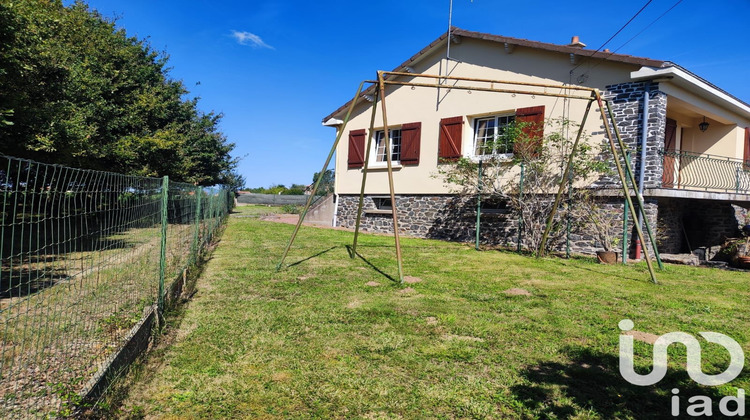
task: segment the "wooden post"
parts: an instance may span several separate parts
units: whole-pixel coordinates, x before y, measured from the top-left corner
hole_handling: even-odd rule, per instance
[[[398,276],[401,283],[404,281],[402,264],[402,256],[400,244],[396,201],[393,178],[392,161],[388,126],[387,121],[386,101],[385,90],[385,84],[383,78],[383,71],[377,72],[378,80],[378,86],[380,94],[384,131],[384,137],[387,162],[387,168],[391,201],[395,244],[398,267]]]

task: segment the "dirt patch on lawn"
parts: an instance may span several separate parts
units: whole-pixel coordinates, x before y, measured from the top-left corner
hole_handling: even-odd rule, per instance
[[[503,293],[510,296],[532,296],[532,293],[527,290],[519,288],[512,288],[504,291]]]
[[[404,279],[404,283],[411,284],[413,284],[418,283],[422,281],[420,278],[411,276],[405,276]]]
[[[362,302],[358,300],[354,300],[350,302],[345,306],[349,309],[354,309],[358,308],[362,306]]]
[[[623,333],[626,335],[632,336],[635,340],[647,343],[653,345],[660,336],[653,334],[634,330],[630,330]]]
[[[381,284],[375,281],[370,281],[366,283],[367,286],[374,287],[380,286]]]

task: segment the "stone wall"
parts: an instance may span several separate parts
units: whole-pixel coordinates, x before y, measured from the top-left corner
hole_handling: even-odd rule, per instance
[[[656,235],[660,253],[684,253],[701,247],[716,249],[728,238],[741,236],[739,228],[744,222],[747,210],[722,201],[667,198],[646,198],[644,204],[647,218]],[[476,197],[463,197],[451,195],[403,195],[397,197],[400,230],[401,234],[417,237],[474,243],[476,236]],[[518,239],[518,216],[508,209],[503,209],[502,203],[495,203],[493,213],[482,213],[480,244],[515,247]],[[389,234],[393,232],[392,216],[389,212],[376,213],[376,206],[372,197],[365,197],[361,226],[362,231]],[[575,253],[590,254],[603,248],[594,234],[591,226],[574,224],[570,239],[571,251]],[[340,195],[338,204],[337,225],[354,229],[358,199],[357,195]],[[621,239],[624,201],[621,197],[602,197],[599,204],[604,211],[611,215],[610,219],[617,237]],[[635,240],[637,236],[635,228],[636,219],[631,212],[628,222],[628,241],[629,255],[633,255]],[[555,243],[554,250],[565,251],[565,239]],[[644,225],[643,230],[646,241],[646,247],[651,253],[652,247]],[[622,247],[621,243],[615,247],[618,254]]]
[[[476,198],[447,195],[405,195],[396,197],[399,220],[400,233],[417,237],[467,242],[475,240],[476,212]],[[508,214],[486,214],[482,216],[481,241],[485,243],[509,245],[515,244],[514,238],[517,233],[517,219]],[[364,199],[363,214],[361,220],[361,227],[363,231],[382,233],[392,233],[394,228],[391,213],[375,213],[376,207],[373,198],[368,196]],[[340,227],[354,228],[359,197],[351,195],[340,195],[338,205],[337,222]]]
[[[657,188],[661,186],[662,178],[662,158],[658,153],[663,147],[666,118],[667,95],[658,90],[658,84],[643,82],[629,82],[620,84],[607,86],[602,95],[604,99],[609,100],[623,142],[631,152],[631,162],[637,181],[639,171],[642,164],[640,156],[642,129],[642,119],[644,93],[648,88],[649,96],[649,117],[647,125],[647,134],[645,170],[644,184],[645,188]],[[600,179],[593,187],[614,187],[621,184],[614,165],[611,164],[612,173]],[[621,161],[624,170],[624,156]],[[612,159],[608,151],[606,157]],[[605,150],[609,150],[608,141]]]
[[[651,229],[657,240],[657,246],[662,253],[661,248],[658,241],[660,227],[658,225],[658,216],[661,210],[656,199],[652,199],[644,197],[644,207],[647,221]],[[636,241],[638,240],[638,235],[635,226],[639,217],[629,212],[628,223],[628,234],[629,255],[635,256]],[[641,227],[644,238],[646,242],[645,247],[653,257],[653,248],[646,225],[644,222]],[[638,211],[638,205],[637,200],[633,196],[633,203],[637,213]],[[624,199],[620,199],[623,201],[621,208],[625,207]],[[643,255],[635,257],[641,259]]]
[[[659,247],[661,252],[668,253],[686,253],[699,248],[718,249],[724,242],[726,238],[736,238],[741,236],[739,229],[744,222],[746,211],[742,208],[729,203],[709,200],[662,198],[659,201]]]
[[[396,197],[398,210],[400,233],[411,236],[465,242],[474,242],[476,237],[476,197],[464,197],[449,195],[405,195]],[[485,244],[515,247],[518,239],[518,216],[508,209],[503,209],[503,203],[496,202],[491,212],[481,214],[480,243]],[[361,222],[361,229],[368,232],[393,233],[392,215],[388,212],[376,213],[376,205],[372,197],[365,197]],[[571,251],[575,253],[591,254],[603,248],[593,234],[594,230],[591,226],[573,224],[570,240]],[[357,206],[359,197],[354,195],[340,195],[338,205],[337,221],[340,227],[355,228]],[[621,237],[622,223],[623,199],[616,197],[602,199],[601,205],[604,211],[612,214],[613,229],[617,237]],[[655,202],[649,201],[645,204],[650,222],[655,226],[657,211]],[[559,251],[565,251],[565,243],[564,239],[555,242],[553,248]],[[633,221],[631,216],[629,227],[632,232]]]

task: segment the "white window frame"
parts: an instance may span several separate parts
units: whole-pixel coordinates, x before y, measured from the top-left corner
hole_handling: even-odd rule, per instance
[[[396,166],[400,166],[400,161],[402,146],[401,127],[399,126],[388,128],[390,149],[392,165]],[[381,140],[384,136],[385,129],[375,129],[372,134],[372,144],[370,152],[370,160],[368,166],[372,168],[387,167],[387,157],[384,153],[382,156],[382,160],[378,161],[378,152],[379,146],[378,141],[380,136]],[[394,149],[396,149],[398,159],[394,159]],[[394,143],[394,138],[397,138],[399,144]]]
[[[494,139],[498,137],[499,132],[498,130],[501,126],[503,127],[515,121],[516,117],[515,112],[501,112],[493,114],[478,116],[472,118],[473,127],[472,128],[472,147],[470,151],[470,156],[475,160],[480,160],[496,158],[505,159],[511,159],[515,153],[512,152],[498,153],[494,150],[490,153],[483,154],[477,153],[477,149],[479,138],[479,129],[481,121],[493,120],[495,123],[491,137],[484,137]],[[500,120],[507,120],[501,125]]]
[[[372,197],[373,201],[375,204],[377,210],[379,210],[392,211],[393,209],[392,201],[390,196],[386,197],[376,196],[378,197]]]
[[[393,210],[393,206],[390,196],[370,196],[374,204],[374,208],[366,209],[364,211],[365,214],[375,215],[392,214]]]

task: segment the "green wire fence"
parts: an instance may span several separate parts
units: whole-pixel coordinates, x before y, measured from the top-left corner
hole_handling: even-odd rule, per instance
[[[118,367],[134,352],[139,352],[148,344],[150,324],[162,313],[165,304],[182,293],[187,279],[186,270],[198,261],[223,223],[234,201],[231,191],[221,187],[200,187],[189,184],[169,182],[167,178],[148,178],[44,164],[27,160],[0,156],[0,255],[2,262],[0,271],[0,418],[49,417],[73,415],[76,407],[101,394],[108,382],[102,378],[115,376]]]

